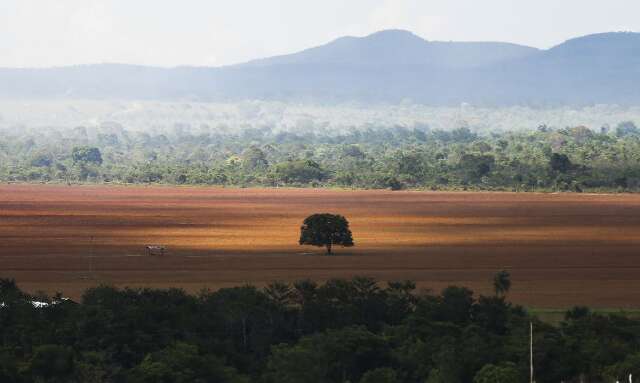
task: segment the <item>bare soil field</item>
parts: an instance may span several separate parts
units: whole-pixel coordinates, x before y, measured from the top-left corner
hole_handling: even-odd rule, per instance
[[[438,290],[450,284],[466,285],[479,293],[491,293],[491,276],[503,267],[512,273],[513,286],[509,299],[525,305],[544,308],[560,308],[579,304],[605,308],[640,308],[640,195],[623,195],[353,191],[308,189],[250,189],[118,186],[0,185],[0,276],[16,278],[21,287],[29,291],[61,292],[78,300],[84,288],[102,283],[124,286],[180,287],[192,292],[249,283],[261,286],[275,280],[291,281],[308,278],[320,281],[335,277],[372,276],[382,281],[412,279],[420,288]],[[299,227],[306,215],[321,212],[343,213],[350,221],[356,246],[348,249],[337,248],[334,256],[323,256],[323,249],[298,245]],[[164,244],[169,252],[164,256],[145,256],[145,244]]]

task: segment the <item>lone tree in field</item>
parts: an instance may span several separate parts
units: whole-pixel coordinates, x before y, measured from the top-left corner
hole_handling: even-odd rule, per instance
[[[349,247],[354,245],[351,232],[349,228],[349,224],[345,217],[338,215],[326,214],[315,214],[306,218],[301,226],[300,245],[310,245],[327,248],[327,254],[331,254],[333,245],[340,245],[344,247]]]
[[[497,297],[504,296],[509,290],[511,286],[510,274],[507,270],[502,270],[495,275],[493,281],[494,289]]]

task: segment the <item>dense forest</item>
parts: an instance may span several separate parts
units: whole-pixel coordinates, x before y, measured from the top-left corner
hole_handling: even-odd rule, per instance
[[[553,128],[541,125],[536,130],[507,132],[475,131],[466,126],[450,130],[431,129],[426,125],[385,127],[367,126],[340,132],[319,129],[277,130],[267,126],[262,128],[250,127],[235,130],[215,129],[190,129],[179,124],[165,131],[128,130],[119,124],[106,124],[94,129],[79,127],[74,129],[4,130],[0,136],[0,180],[6,182],[50,182],[145,183],[245,186],[294,186],[450,190],[565,191],[640,191],[640,131],[632,121],[626,121],[611,127],[605,126],[595,130],[582,126]]]
[[[262,289],[250,285],[190,295],[178,289],[120,289],[104,286],[88,289],[78,303],[57,296],[29,295],[21,291],[13,280],[0,279],[0,379],[3,383],[24,382],[164,382],[365,383],[466,383],[523,382],[529,379],[529,325],[533,323],[533,357],[536,382],[620,382],[630,373],[640,377],[640,320],[618,315],[595,313],[584,307],[570,309],[558,325],[543,323],[520,306],[510,304],[506,298],[511,281],[507,272],[499,272],[494,280],[495,294],[477,297],[468,288],[452,286],[437,294],[417,290],[412,282],[393,282],[383,285],[363,276],[348,280],[330,280],[323,284],[301,281],[291,284],[275,282]]]

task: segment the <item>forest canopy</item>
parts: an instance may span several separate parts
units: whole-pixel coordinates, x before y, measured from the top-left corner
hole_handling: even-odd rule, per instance
[[[78,127],[73,129],[5,130],[0,136],[0,182],[57,182],[146,183],[240,186],[279,186],[369,188],[455,190],[560,191],[640,191],[640,131],[633,121],[623,121],[613,127],[603,126],[596,130],[583,126],[553,128],[542,125],[533,130],[495,132],[485,131],[478,132],[466,126],[450,130],[432,129],[425,125],[380,127],[368,126],[346,131],[312,130],[277,130],[267,126],[228,131],[185,129],[179,126],[163,131],[145,131],[129,130],[116,123],[94,128]]]
[[[640,374],[640,321],[620,314],[600,314],[583,307],[570,308],[559,323],[552,325],[541,321],[522,307],[510,303],[502,290],[493,295],[476,295],[465,287],[449,286],[437,294],[418,290],[411,281],[382,283],[369,278],[357,277],[350,280],[332,279],[321,285],[307,279],[293,283],[275,282],[262,289],[247,285],[190,295],[179,289],[123,289],[101,286],[88,289],[78,303],[63,299],[61,294],[51,297],[42,294],[30,295],[20,290],[13,280],[0,279],[0,381],[8,383],[53,382],[230,382],[286,383],[309,382],[474,383],[527,381],[529,372],[529,324],[534,323],[533,350],[535,381],[540,382],[625,381],[627,374]]]

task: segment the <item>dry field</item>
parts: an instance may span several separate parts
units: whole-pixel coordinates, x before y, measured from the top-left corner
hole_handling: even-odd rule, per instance
[[[610,308],[640,308],[640,195],[613,195],[348,191],[300,189],[236,189],[214,188],[98,186],[0,185],[0,276],[14,278],[28,291],[58,291],[77,299],[85,287],[101,283],[123,286],[181,287],[191,291],[250,283],[260,285],[276,280],[317,279],[366,275],[382,280],[414,279],[420,288],[439,289],[450,284],[464,285],[484,294],[490,292],[490,277],[501,268],[509,269],[514,280],[510,299],[529,306],[552,308],[582,304]],[[298,246],[299,225],[307,215],[318,212],[342,213],[350,220],[357,247],[348,249],[336,248],[336,256],[322,256],[323,249]],[[144,255],[144,244],[166,244],[169,254],[162,257]]]

